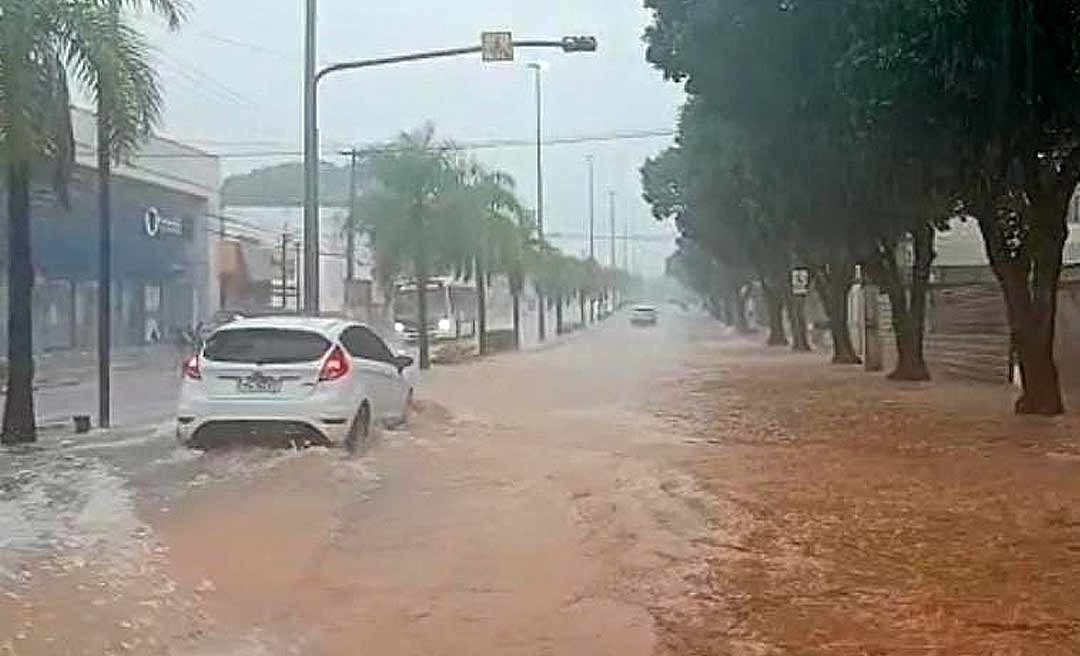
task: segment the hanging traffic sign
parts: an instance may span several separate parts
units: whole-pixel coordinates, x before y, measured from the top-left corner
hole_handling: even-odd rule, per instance
[[[482,55],[483,61],[489,62],[500,61],[514,61],[514,46],[511,32],[484,32],[482,35]]]
[[[809,295],[810,287],[810,275],[808,269],[804,268],[797,268],[792,270],[791,275],[791,279],[792,293],[797,296],[805,296]]]

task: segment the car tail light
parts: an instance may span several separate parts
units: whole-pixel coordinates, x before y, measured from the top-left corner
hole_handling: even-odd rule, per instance
[[[184,377],[193,380],[201,380],[201,372],[199,364],[199,358],[198,354],[193,354],[182,363],[182,370]]]
[[[348,358],[340,346],[335,346],[330,352],[323,363],[319,377],[319,381],[332,381],[340,379],[348,373],[349,369],[349,362]]]

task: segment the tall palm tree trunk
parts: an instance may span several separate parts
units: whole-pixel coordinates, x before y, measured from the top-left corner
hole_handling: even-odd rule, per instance
[[[511,295],[512,301],[512,315],[514,342],[515,351],[521,349],[521,323],[520,300],[520,293],[514,290]]]
[[[475,258],[475,282],[477,297],[478,331],[477,329],[478,347],[480,355],[486,355],[488,352],[487,327],[486,286],[486,276],[481,258]]]
[[[33,386],[32,294],[33,280],[30,223],[30,166],[25,162],[14,161],[8,164],[9,268],[8,272],[9,300],[8,327],[8,376],[1,442],[7,444],[33,442],[36,438]]]

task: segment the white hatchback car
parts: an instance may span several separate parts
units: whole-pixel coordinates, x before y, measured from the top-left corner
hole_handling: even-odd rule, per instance
[[[177,422],[178,439],[186,445],[207,447],[218,443],[248,439],[270,439],[287,443],[345,445],[351,452],[365,449],[373,421],[400,423],[406,421],[413,391],[408,369],[414,361],[410,356],[396,355],[374,331],[361,324],[346,320],[297,317],[241,318],[217,329],[199,352],[184,362]]]

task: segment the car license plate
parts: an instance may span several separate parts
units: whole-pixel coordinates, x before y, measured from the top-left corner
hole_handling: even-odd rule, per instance
[[[239,393],[250,394],[276,394],[282,391],[283,384],[281,380],[265,376],[252,376],[237,380],[237,388]]]

